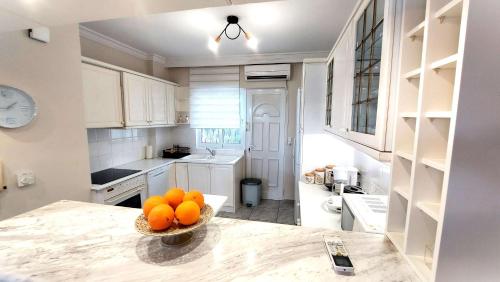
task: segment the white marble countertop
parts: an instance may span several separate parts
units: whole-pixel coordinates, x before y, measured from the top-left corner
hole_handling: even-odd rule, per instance
[[[329,211],[326,205],[328,198],[333,195],[332,192],[322,189],[323,185],[307,184],[301,181],[299,183],[300,215],[301,225],[305,227],[312,227],[327,228],[335,230],[341,230],[341,214]]]
[[[418,281],[417,277],[405,260],[384,236],[375,234],[333,231],[327,229],[306,227],[214,217],[210,223],[195,233],[195,238],[187,245],[180,247],[163,247],[159,238],[145,237],[134,230],[134,221],[142,210],[71,201],[61,201],[0,222],[0,274],[28,278],[34,281],[250,281]],[[323,235],[340,236],[346,246],[355,269],[355,276],[342,276],[334,273],[324,248]]]

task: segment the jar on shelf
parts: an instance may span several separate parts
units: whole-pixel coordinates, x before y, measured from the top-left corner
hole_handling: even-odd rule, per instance
[[[325,182],[325,169],[323,168],[317,168],[314,172],[315,177],[314,179],[314,183],[317,184],[324,184]]]
[[[310,173],[305,173],[304,176],[304,180],[306,184],[314,184],[315,180],[315,176],[314,172],[308,172]]]
[[[336,166],[332,164],[325,166],[325,184],[332,184],[334,180],[333,177],[333,168]]]

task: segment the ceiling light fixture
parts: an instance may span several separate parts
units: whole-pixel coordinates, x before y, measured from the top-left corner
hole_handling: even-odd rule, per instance
[[[223,35],[225,35],[228,39],[233,40],[237,39],[241,35],[242,31],[247,41],[247,46],[252,49],[256,50],[258,46],[258,42],[256,38],[250,33],[245,31],[239,24],[239,18],[233,15],[227,16],[227,23],[225,27],[222,31],[217,37],[209,39],[208,48],[215,53],[218,51],[218,47]],[[226,30],[232,25],[236,25],[238,29],[238,33],[234,36],[230,36]]]

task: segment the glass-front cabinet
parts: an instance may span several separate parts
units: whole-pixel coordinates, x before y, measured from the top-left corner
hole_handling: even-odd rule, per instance
[[[335,44],[329,57],[330,61],[335,56],[335,63],[333,67],[333,78],[331,82],[327,79],[328,93],[332,93],[331,101],[327,99],[332,104],[325,107],[332,118],[327,130],[349,140],[367,147],[367,149],[379,152],[391,152],[392,142],[392,108],[395,104],[395,95],[397,76],[397,65],[399,49],[399,38],[400,18],[396,18],[396,11],[400,8],[397,0],[365,0],[360,3]]]
[[[326,102],[325,117],[325,127],[327,128],[331,127],[332,121],[332,111],[333,81],[334,58],[328,61],[327,76],[326,80],[327,80]]]

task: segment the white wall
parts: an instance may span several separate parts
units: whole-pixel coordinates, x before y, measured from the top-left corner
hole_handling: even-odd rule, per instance
[[[0,84],[12,86],[24,90],[34,98],[38,107],[38,115],[32,124],[19,129],[0,129],[0,158],[3,162],[4,168],[3,174],[7,182],[8,190],[0,190],[0,220],[63,199],[88,201],[90,194],[90,174],[81,85],[80,50],[78,25],[51,27],[51,40],[48,45],[29,39],[25,31],[12,32],[0,34]],[[33,170],[36,175],[36,185],[17,189],[15,173],[23,169]]]

